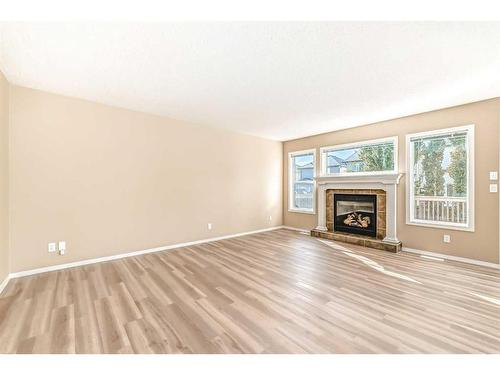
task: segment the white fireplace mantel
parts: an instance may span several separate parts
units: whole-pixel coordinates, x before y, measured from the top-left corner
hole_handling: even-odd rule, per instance
[[[383,189],[386,193],[386,236],[383,241],[391,243],[399,243],[397,236],[397,186],[404,174],[394,173],[388,174],[358,175],[324,176],[315,178],[317,186],[318,206],[318,224],[315,230],[327,231],[326,222],[326,191],[329,189]]]

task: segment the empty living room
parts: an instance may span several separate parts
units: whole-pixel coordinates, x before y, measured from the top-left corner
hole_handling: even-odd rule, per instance
[[[29,355],[33,372],[62,362],[80,372],[92,363],[100,371],[144,370],[158,361],[182,361],[176,371],[195,358],[222,363],[233,360],[248,373],[279,365],[306,369],[321,362],[333,369],[337,360],[363,371],[371,360],[387,359],[384,375],[404,365],[410,372],[434,357],[433,368],[473,371],[483,362],[498,369],[500,349],[500,233],[499,170],[500,148],[500,22],[437,20],[241,20],[129,20],[67,19],[0,20],[0,370],[5,363],[21,365]],[[107,370],[100,367],[98,358],[109,358]]]

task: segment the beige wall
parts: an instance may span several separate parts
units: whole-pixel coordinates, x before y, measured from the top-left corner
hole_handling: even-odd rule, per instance
[[[9,85],[1,71],[0,73],[0,283],[5,279],[9,272],[9,224],[8,201],[8,179],[9,175],[8,170],[9,139]]]
[[[308,229],[315,227],[317,220],[316,215],[288,212],[288,191],[287,174],[288,152],[316,148],[318,161],[317,166],[317,173],[319,173],[319,147],[353,142],[397,135],[399,139],[399,169],[401,173],[406,173],[405,157],[406,153],[404,134],[475,123],[475,232],[470,232],[436,229],[409,225],[405,225],[405,180],[403,179],[398,191],[398,236],[406,247],[497,263],[499,262],[499,208],[498,194],[489,193],[489,171],[499,171],[499,133],[500,99],[495,99],[383,122],[355,128],[284,142],[284,225]],[[445,233],[451,234],[452,241],[448,244],[443,243],[442,238]]]
[[[11,272],[75,261],[276,226],[282,224],[282,143],[215,129],[200,127],[163,118],[19,87],[11,86],[11,182]],[[47,242],[67,240],[67,254],[63,256],[47,252]],[[207,231],[207,222],[213,223],[213,231]]]
[[[8,248],[7,184],[8,136],[10,132],[10,273],[34,268],[264,228],[282,224],[295,227],[311,229],[316,223],[316,216],[288,212],[287,174],[287,154],[291,151],[314,148],[325,146],[398,135],[400,172],[405,173],[405,134],[474,123],[476,127],[476,190],[476,229],[474,233],[405,225],[405,180],[399,187],[398,236],[407,247],[499,263],[499,195],[488,193],[488,171],[499,170],[500,98],[350,129],[281,143],[215,129],[209,129],[168,119],[14,86],[10,87],[10,131],[8,127],[9,85],[0,76],[0,174],[0,245],[3,250]],[[47,242],[67,241],[68,253],[64,256],[47,253]],[[7,272],[7,252],[0,250],[0,277]],[[442,242],[444,232],[453,235],[449,245]],[[207,231],[207,222],[213,223],[213,231]]]

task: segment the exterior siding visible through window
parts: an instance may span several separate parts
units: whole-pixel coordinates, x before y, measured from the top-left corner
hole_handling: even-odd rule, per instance
[[[315,183],[314,179],[315,175],[315,154],[316,156],[315,150],[304,150],[306,151],[301,151],[289,153],[289,210],[292,211],[308,213],[314,213],[315,203]]]

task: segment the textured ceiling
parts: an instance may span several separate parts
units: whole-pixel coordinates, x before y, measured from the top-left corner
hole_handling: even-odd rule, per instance
[[[11,83],[56,93],[188,121],[207,126],[214,126],[273,139],[286,140],[500,96],[500,23],[275,23],[120,23],[116,24],[82,23],[66,24],[0,23],[0,68]]]

